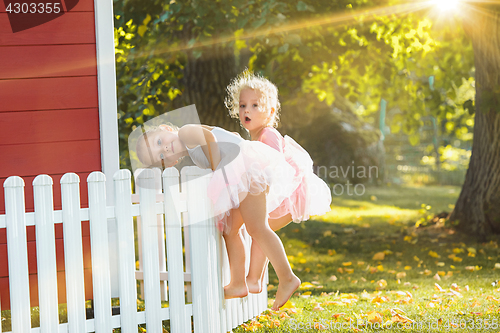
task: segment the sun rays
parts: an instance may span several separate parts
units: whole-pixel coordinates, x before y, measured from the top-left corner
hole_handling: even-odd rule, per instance
[[[211,38],[191,43],[187,41],[181,42],[177,45],[168,45],[156,46],[153,52],[149,50],[144,52],[139,52],[132,57],[136,58],[144,56],[159,55],[182,51],[193,50],[231,42],[238,40],[247,40],[265,36],[287,33],[292,33],[299,30],[313,27],[328,26],[333,27],[343,25],[347,25],[359,22],[360,18],[366,22],[381,16],[393,16],[398,17],[422,10],[433,5],[428,2],[417,1],[398,5],[378,7],[367,10],[366,9],[344,13],[338,13],[328,16],[313,19],[309,18],[279,26],[269,27],[267,26],[248,33],[237,36],[233,34],[224,36]]]

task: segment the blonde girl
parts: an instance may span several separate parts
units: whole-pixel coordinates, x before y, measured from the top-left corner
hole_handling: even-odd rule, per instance
[[[289,136],[284,137],[275,129],[279,120],[280,103],[278,97],[278,89],[273,83],[263,77],[247,71],[235,78],[227,88],[228,96],[226,100],[226,105],[231,116],[240,120],[241,126],[249,132],[251,140],[262,142],[278,151],[295,171],[292,183],[295,189],[291,195],[285,198],[277,208],[270,212],[268,222],[271,229],[275,231],[280,229],[292,221],[297,223],[307,220],[313,215],[321,215],[330,211],[331,193],[326,183],[313,173],[313,163],[308,153]],[[263,276],[268,259],[259,242],[252,242],[249,273],[246,278],[247,286],[250,293],[261,293]]]

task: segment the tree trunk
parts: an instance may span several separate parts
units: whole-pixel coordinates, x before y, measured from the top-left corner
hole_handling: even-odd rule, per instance
[[[181,96],[177,100],[175,107],[181,107],[187,105],[195,104],[202,124],[218,126],[231,131],[240,132],[239,120],[230,118],[228,111],[224,104],[224,100],[227,95],[226,88],[232,79],[239,73],[237,68],[236,59],[232,48],[221,44],[216,44],[203,47],[187,52],[187,60],[183,71],[184,76],[181,82],[184,89]],[[201,56],[196,57],[197,52],[201,52]]]
[[[463,187],[454,209],[450,217],[450,221],[458,221],[458,228],[483,239],[489,234],[500,234],[500,89],[500,12],[475,8],[469,12],[473,17],[468,16],[464,26],[473,43],[476,70],[475,79],[476,89],[474,137],[470,162]]]

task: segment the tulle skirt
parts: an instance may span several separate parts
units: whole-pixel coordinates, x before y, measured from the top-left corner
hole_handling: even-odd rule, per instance
[[[285,198],[279,206],[269,214],[269,218],[276,219],[291,213],[292,220],[297,223],[307,220],[314,215],[322,215],[330,211],[331,197],[331,192],[326,183],[313,173],[313,162],[309,154],[297,143],[290,136],[285,136],[284,154],[286,161],[295,169],[294,182],[298,182],[299,186],[295,190],[290,196]]]
[[[226,232],[230,231],[230,226],[227,222],[231,209],[238,208],[247,195],[267,192],[266,199],[266,210],[268,214],[274,211],[299,188],[300,182],[303,177],[297,177],[297,173],[293,166],[288,163],[283,154],[261,142],[243,140],[237,145],[232,145],[236,152],[228,152],[221,142],[221,161],[215,170],[208,186],[208,195],[212,202],[219,230]]]

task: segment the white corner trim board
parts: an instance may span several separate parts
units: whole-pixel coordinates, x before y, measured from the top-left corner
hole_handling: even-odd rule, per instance
[[[112,179],[113,175],[119,168],[119,155],[118,134],[117,111],[116,76],[114,44],[113,4],[112,0],[94,0],[95,15],[97,62],[98,93],[99,109],[99,117],[102,171],[108,179]],[[106,188],[108,195],[105,202],[109,205],[113,205],[112,188],[112,182],[107,182]]]

